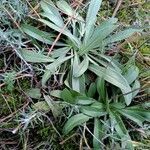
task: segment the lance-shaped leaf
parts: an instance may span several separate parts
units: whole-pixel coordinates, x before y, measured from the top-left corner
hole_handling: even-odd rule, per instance
[[[132,92],[133,90],[132,94],[133,98],[139,93],[140,89],[141,85],[140,87],[140,82],[137,80],[136,79],[132,86]]]
[[[57,59],[52,63],[46,66],[46,69],[51,70],[49,71],[54,72],[61,64],[70,59],[74,56],[72,54],[71,56],[67,56],[67,57],[62,56]]]
[[[140,32],[143,30],[139,29],[135,29],[129,28],[131,29],[127,29],[116,34],[115,34],[104,40],[104,42],[107,46],[107,44],[115,42],[120,41],[129,37],[136,32]]]
[[[54,40],[52,39],[53,35],[51,35],[51,34],[40,30],[32,26],[25,24],[21,26],[21,28],[25,33],[34,38],[44,43],[52,45],[50,44],[52,44]]]
[[[93,117],[98,117],[106,115],[108,113],[103,109],[105,108],[98,109],[100,108],[97,108],[92,105],[90,106],[82,106],[81,105],[80,110],[83,114]]]
[[[122,149],[134,150],[131,140],[131,139],[125,126],[120,116],[114,112],[111,111],[110,113],[111,123],[112,125],[115,129],[117,133],[120,137],[122,142]]]
[[[126,117],[135,122],[140,126],[142,126],[142,124],[145,120],[144,117],[143,117],[139,114],[135,112],[134,113],[134,109],[133,111],[131,110],[122,109],[117,111],[119,112],[119,113]]]
[[[94,97],[96,92],[96,84],[94,82],[90,84],[87,94],[89,97]]]
[[[54,74],[55,74],[55,72],[60,65],[66,61],[73,57],[74,56],[69,56],[65,57],[64,55],[62,56],[57,59],[52,63],[46,66],[46,69],[44,74],[42,78],[42,86],[44,86],[50,77]]]
[[[91,117],[88,116],[83,114],[84,113],[80,113],[80,114],[75,115],[68,119],[68,120],[65,124],[63,128],[63,132],[65,135],[69,133],[70,131],[74,129],[74,127],[81,125],[89,120]]]
[[[74,15],[74,11],[73,10],[67,2],[63,0],[59,0],[57,3],[58,8],[64,12],[66,14],[70,16]]]
[[[90,3],[87,14],[86,19],[86,28],[85,26],[86,31],[85,35],[85,39],[84,40],[86,44],[87,42],[87,41],[90,37],[93,32],[95,24],[97,17],[96,17],[100,8],[100,7],[102,0],[91,0]]]
[[[98,150],[103,148],[102,147],[100,139],[101,133],[102,133],[101,128],[101,123],[99,119],[97,118],[95,118],[94,121],[94,130],[93,143],[94,150]]]
[[[106,26],[101,29],[100,27],[99,31],[100,29],[99,34],[98,36],[96,33],[95,38],[93,35],[91,38],[86,44],[83,44],[83,45],[80,49],[78,53],[81,55],[86,54],[90,51],[94,49],[95,48],[99,47],[101,43],[103,40],[104,39],[118,27],[118,25],[113,25],[109,24],[111,25]]]
[[[96,65],[90,65],[89,67],[89,71],[90,70],[96,74],[98,76],[102,78],[108,82],[120,88],[123,93],[124,94],[125,94],[124,96],[126,104],[129,105],[131,103],[132,97],[131,88],[128,83],[126,79],[118,72],[110,68],[109,69]]]
[[[89,60],[87,56],[85,54],[85,56],[82,62],[78,65],[76,67],[74,70],[73,75],[75,77],[80,77],[88,68],[89,64]]]
[[[41,6],[44,11],[44,13],[40,14],[45,17],[46,17],[55,24],[60,27],[63,27],[64,25],[63,19],[62,18],[58,10],[58,8],[56,8],[56,7],[51,0],[43,0],[45,1],[41,1]]]
[[[137,78],[139,74],[139,70],[138,67],[137,67],[134,65],[130,65],[126,72],[124,73],[124,77],[125,77],[129,84],[133,83]]]
[[[38,53],[34,51],[24,49],[20,49],[22,50],[19,50],[20,55],[28,62],[39,63],[46,62],[44,63],[48,62],[52,62],[55,60],[53,58],[46,56],[40,53]]]
[[[77,37],[76,37],[67,29],[65,29],[62,31],[62,28],[59,27],[52,23],[48,21],[43,19],[39,19],[39,21],[50,27],[52,29],[58,32],[63,32],[61,33],[67,36],[75,45],[79,47],[80,46],[80,42]]]

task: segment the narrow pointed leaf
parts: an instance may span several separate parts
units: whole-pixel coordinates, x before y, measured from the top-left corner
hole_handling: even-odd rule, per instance
[[[137,67],[134,65],[130,65],[130,67],[129,67],[124,75],[124,76],[128,82],[130,84],[134,82],[137,78],[139,74],[139,70],[138,67]]]
[[[90,3],[87,14],[86,19],[86,25],[85,29],[86,27],[85,40],[84,38],[86,44],[87,40],[91,35],[94,29],[95,24],[97,17],[96,17],[100,8],[100,7],[102,0],[91,0]]]
[[[145,120],[143,116],[142,118],[142,116],[138,114],[133,111],[129,111],[124,109],[120,110],[119,109],[119,113],[126,117],[135,122],[140,126],[142,126],[142,124]]]
[[[103,67],[95,65],[90,65],[89,70],[90,70],[96,74],[98,76],[102,78],[108,82],[120,88],[123,93],[124,94],[125,94],[124,96],[126,104],[129,105],[131,103],[132,97],[131,88],[128,83],[126,79],[118,72],[114,71],[116,70],[110,69],[112,68],[107,69]],[[127,93],[129,94],[126,94]]]
[[[75,68],[73,75],[75,77],[79,77],[87,70],[89,65],[89,61],[87,56],[85,56],[83,61]]]
[[[63,28],[62,27],[64,26],[64,22],[61,20],[55,15],[49,13],[43,12],[45,13],[41,13],[42,16],[47,18],[52,22],[59,27]]]
[[[83,114],[84,113],[80,113],[80,114],[75,115],[68,119],[68,120],[65,124],[63,128],[63,132],[65,135],[69,133],[70,131],[74,129],[74,127],[81,125],[89,120],[91,117],[88,116]]]
[[[131,140],[131,139],[125,126],[120,116],[117,114],[113,112],[110,112],[111,121],[112,123],[112,127],[113,125],[117,133],[120,137],[122,141],[122,147],[123,149],[134,150]]]
[[[100,122],[98,118],[95,118],[94,121],[94,130],[93,143],[94,150],[100,150],[101,148],[101,143],[99,142],[100,140],[100,136],[101,132],[100,134],[101,126]]]
[[[80,44],[80,40],[79,42],[78,38],[73,35],[72,34],[69,30],[65,29],[64,29],[63,33],[62,30],[63,29],[59,27],[52,23],[48,21],[43,19],[40,19],[38,20],[48,26],[54,30],[58,32],[62,32],[62,34],[66,35],[76,46],[79,46]]]
[[[80,49],[78,53],[81,55],[86,54],[90,51],[91,51],[95,48],[101,47],[100,46],[103,40],[104,39],[118,27],[118,25],[110,25],[108,26],[107,26],[102,29],[100,29],[99,34],[99,35],[95,37],[91,37],[91,39],[89,39],[89,41],[85,44],[83,44],[83,45]]]
[[[49,70],[45,70],[44,75],[42,77],[42,87],[44,87],[49,78],[52,76],[52,72]]]
[[[132,92],[133,90],[132,95],[133,98],[139,93],[140,89],[141,85],[140,87],[140,82],[137,80],[136,79],[132,86]]]
[[[58,10],[58,8],[56,8],[56,7],[52,1],[50,0],[42,0],[40,3],[42,8],[44,11],[44,12],[52,14],[60,18],[61,18],[61,16]]]
[[[93,81],[93,83],[91,83],[89,88],[88,91],[87,95],[90,97],[94,97],[96,92],[96,85]]]
[[[55,60],[53,58],[46,56],[40,53],[38,53],[34,51],[24,49],[20,49],[22,50],[19,50],[20,54],[27,62],[39,63],[46,62],[44,63],[48,62],[52,62]]]
[[[86,115],[93,117],[98,117],[106,115],[107,113],[104,109],[104,108],[99,109],[95,107],[91,106],[81,106],[80,109],[81,112]]]
[[[62,18],[58,10],[54,4],[51,0],[44,0],[42,1],[41,2],[41,6],[44,11],[44,13],[42,13],[42,16],[46,17],[58,26],[61,27],[65,26],[64,25],[63,19]]]
[[[50,44],[52,44],[54,40],[52,39],[53,35],[51,35],[51,34],[40,30],[32,26],[25,24],[21,26],[21,28],[25,33],[34,38],[44,43],[52,45]]]
[[[131,29],[127,29],[118,33],[113,35],[105,40],[104,42],[107,46],[108,43],[112,43],[115,42],[120,41],[129,37],[136,32],[140,32],[143,30],[139,29],[135,29],[129,28]]]
[[[71,74],[71,78],[72,82],[71,81],[72,85],[72,89],[78,92],[80,92],[80,82],[79,78],[77,78],[72,75]],[[79,61],[79,57],[75,51],[75,55],[73,60],[72,58],[72,66],[71,64],[72,68],[72,74],[74,74],[74,71],[75,73],[77,66],[78,68]]]
[[[50,95],[54,97],[62,99],[61,98],[61,92],[63,91],[59,90],[54,90],[50,92]]]
[[[94,103],[96,101],[94,99],[84,96],[78,96],[76,99],[76,104],[81,105],[89,105]]]
[[[62,56],[60,57],[54,61],[54,62],[49,65],[46,66],[46,69],[51,70],[49,71],[53,72],[63,63],[68,60],[72,58],[74,56],[68,56],[66,57]]]
[[[57,3],[58,8],[64,12],[66,14],[70,16],[74,15],[74,11],[73,10],[67,2],[63,0],[59,0]]]

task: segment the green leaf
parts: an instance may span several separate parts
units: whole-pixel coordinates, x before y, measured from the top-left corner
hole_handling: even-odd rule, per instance
[[[117,133],[120,137],[122,141],[122,149],[134,150],[132,149],[134,149],[132,144],[131,139],[125,126],[120,116],[117,114],[111,111],[110,113],[111,123],[112,125],[115,129]]]
[[[91,106],[91,107],[101,110],[105,110],[105,108],[104,104],[96,101],[97,102],[94,102]]]
[[[80,110],[83,114],[93,117],[98,117],[106,115],[107,113],[108,112],[104,111],[104,108],[98,109],[100,108],[93,107],[92,105],[90,106],[82,106],[81,105]]]
[[[98,76],[102,78],[108,82],[120,88],[123,93],[124,94],[125,94],[124,96],[126,104],[129,105],[131,103],[132,97],[131,88],[128,83],[126,79],[118,72],[117,72],[114,70],[110,68],[109,69],[96,65],[90,65],[89,70],[93,72]],[[129,94],[126,94],[127,93]]]
[[[79,78],[74,77],[72,74],[74,74],[74,71],[75,73],[77,66],[78,68],[79,61],[79,57],[76,52],[75,50],[74,54],[75,52],[74,56],[75,55],[73,59],[72,60],[71,66],[72,66],[71,78],[72,82],[71,80],[72,85],[72,89],[78,92],[80,92],[80,82]]]
[[[93,81],[93,83],[91,83],[89,88],[88,91],[87,95],[90,97],[94,97],[96,92],[96,85]]]
[[[72,56],[66,56],[68,57],[62,56],[57,59],[52,63],[46,66],[46,69],[51,71],[53,74],[59,66],[66,61],[72,58],[74,56],[70,55]]]
[[[89,105],[94,103],[96,101],[94,99],[84,96],[78,96],[76,99],[76,104],[81,105]]]
[[[80,46],[80,42],[77,37],[74,36],[68,29],[64,29],[63,33],[62,30],[63,29],[59,27],[52,23],[48,21],[43,19],[40,19],[38,20],[48,26],[54,30],[58,32],[62,32],[62,34],[66,35],[75,45],[79,47]]]
[[[53,114],[53,115],[55,118],[59,116],[62,112],[62,108],[59,104],[54,102],[51,98],[52,97],[44,95],[44,98],[49,107]]]
[[[118,110],[119,113],[126,117],[135,122],[139,125],[142,126],[142,124],[145,120],[142,116],[133,111],[128,110],[124,109],[120,109],[122,110]]]
[[[58,2],[57,0],[57,5],[60,10],[61,10],[66,14],[70,16],[74,15],[74,11],[73,10],[67,2],[63,0],[59,0]]]
[[[83,73],[84,75],[84,72],[88,69],[89,63],[88,56],[87,58],[86,54],[82,62],[78,65],[77,64],[75,70],[74,68],[73,76],[76,77],[80,77]]]
[[[62,19],[61,17],[61,19],[59,18],[55,15],[48,13],[41,13],[42,16],[47,18],[52,22],[59,27],[63,28],[64,27],[64,23]]]
[[[100,8],[100,7],[102,0],[91,0],[90,3],[87,14],[86,19],[86,25],[85,29],[86,31],[84,40],[86,44],[88,39],[88,37],[89,39],[94,29],[95,24],[97,17],[96,17]]]
[[[68,120],[65,124],[63,128],[63,133],[66,135],[67,134],[72,130],[73,130],[74,127],[81,125],[89,120],[91,118],[89,116],[85,115],[82,113],[75,115],[68,119]]]
[[[26,61],[35,63],[39,63],[46,62],[44,63],[48,62],[52,62],[55,60],[50,57],[44,55],[40,53],[38,53],[34,51],[24,49],[20,49],[19,51],[21,56],[26,60]]]
[[[106,87],[105,83],[104,78],[102,78],[98,77],[96,84],[97,82],[97,90],[99,94],[101,100],[104,102],[106,98],[106,88],[104,87]]]
[[[83,75],[79,77],[80,87],[80,93],[85,94],[86,89],[85,80],[85,74],[83,74]]]
[[[50,111],[50,109],[48,105],[45,101],[41,101],[36,103],[32,106],[35,110],[41,111],[45,111],[46,112]]]
[[[39,99],[41,97],[41,93],[39,88],[33,88],[29,90],[25,93],[30,97],[32,98]]]
[[[140,87],[140,82],[137,80],[136,79],[132,86],[132,92],[133,90],[132,95],[133,98],[139,93],[140,89],[141,85]]]
[[[117,62],[116,62],[114,58],[106,55],[100,54],[96,52],[93,53],[98,56],[99,56],[98,59],[100,60],[105,59],[103,60],[107,61],[107,67],[109,63],[109,67],[113,68],[117,71],[121,73],[123,71],[119,68],[121,68],[121,64]],[[103,65],[102,63],[101,65]]]
[[[58,10],[58,8],[56,8],[56,7],[52,1],[50,0],[42,0],[40,3],[42,8],[44,12],[52,14],[60,18],[61,18],[61,16]]]
[[[100,33],[100,35],[96,37],[97,36],[93,37],[93,35],[90,40],[89,38],[89,40],[85,45],[83,44],[81,48],[80,47],[78,54],[79,52],[79,55],[87,54],[88,52],[93,50],[95,48],[101,47],[100,46],[103,40],[104,39],[109,35],[111,35],[109,34],[113,32],[113,30],[114,30],[119,26],[117,25],[110,25],[105,27],[99,31]]]
[[[42,77],[42,86],[43,88],[50,77],[51,77],[53,73],[49,70],[45,70],[44,75]]]
[[[54,39],[52,37],[54,36],[52,35],[51,34],[40,30],[32,26],[25,24],[21,26],[21,28],[25,33],[34,38],[44,43],[52,45],[51,44],[53,43]],[[60,42],[59,45],[57,42],[56,45],[58,44],[59,46]]]
[[[62,99],[61,98],[61,92],[63,91],[59,90],[54,90],[50,92],[50,95],[54,97]]]
[[[64,26],[64,23],[62,18],[58,10],[58,8],[56,8],[56,7],[51,0],[43,0],[45,1],[41,1],[41,6],[44,11],[44,13],[42,13],[42,16],[46,17],[51,21],[57,25],[57,26],[62,27]]]
[[[102,31],[107,29],[108,28],[113,27],[113,25],[117,23],[118,19],[116,18],[111,18],[107,20],[102,22],[100,25],[96,26],[96,27],[93,33],[91,38],[90,39],[94,41],[94,40],[100,36],[101,32]]]
[[[138,67],[137,67],[134,65],[130,65],[130,66],[125,73],[124,76],[128,82],[130,84],[134,82],[137,78],[139,74],[139,70]]]
[[[93,142],[93,146],[94,150],[99,150],[103,147],[101,147],[101,143],[99,142],[100,140],[100,136],[101,132],[100,134],[101,127],[101,123],[98,118],[95,118],[94,121],[94,131]]]
[[[137,106],[134,107],[133,105],[132,107],[128,107],[126,110],[129,112],[133,112],[140,115],[141,116],[146,120],[144,121],[146,121],[150,122],[150,111],[146,109],[144,109],[140,106],[135,107]]]
[[[72,89],[78,92],[80,92],[80,79],[73,76],[72,77]]]
[[[69,90],[65,88],[61,93],[61,98],[66,102],[72,104],[74,104],[76,101],[72,94]]]
[[[62,56],[63,55],[64,56],[68,53],[71,48],[69,47],[65,47],[61,48],[58,48],[53,50],[50,54],[52,58],[56,58]]]
[[[140,32],[143,30],[139,29],[135,29],[129,28],[131,29],[127,29],[118,33],[113,35],[106,39],[105,40],[104,42],[107,46],[107,44],[112,43],[119,41],[120,41],[129,37],[136,32]]]

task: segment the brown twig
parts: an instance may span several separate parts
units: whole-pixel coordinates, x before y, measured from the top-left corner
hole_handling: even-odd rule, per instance
[[[33,8],[33,7],[28,0],[26,0],[26,1],[33,11],[34,12],[36,12],[34,13],[38,16],[39,20],[41,18],[39,14],[37,12],[35,8]]]
[[[32,75],[28,74],[25,74],[21,75],[15,78],[15,80],[25,77],[32,77]],[[1,85],[0,83],[0,88],[6,84],[7,83],[2,83]]]
[[[73,137],[77,135],[81,135],[79,134],[75,133],[73,134],[64,140],[59,143],[61,145],[62,145],[66,142]]]
[[[28,102],[19,109],[13,112],[9,115],[4,118],[0,119],[0,123],[1,123],[10,118],[14,115],[19,111],[23,109],[28,106],[29,102]]]
[[[19,30],[24,34],[24,33],[20,26],[19,25],[15,20],[8,10],[4,7],[3,8],[12,20]]]
[[[71,17],[69,17],[68,21],[66,23],[57,36],[55,40],[52,45],[48,51],[48,56],[49,56],[54,47],[62,34],[67,26],[74,17],[74,13]],[[75,11],[79,8],[80,4],[81,3],[79,3],[74,12],[77,12]]]
[[[89,145],[86,138],[85,134],[86,128],[86,122],[84,125],[83,134],[83,138],[85,143],[88,148],[88,150],[92,150]]]
[[[115,17],[123,1],[124,0],[118,0],[117,4],[113,13],[112,17]]]

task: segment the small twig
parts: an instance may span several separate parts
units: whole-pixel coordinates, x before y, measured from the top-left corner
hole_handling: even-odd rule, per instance
[[[0,123],[1,123],[10,118],[14,115],[19,111],[23,109],[28,106],[29,102],[28,102],[19,109],[15,111],[9,115],[4,118],[0,119]]]
[[[77,135],[81,135],[79,134],[75,133],[73,134],[64,140],[59,143],[61,145],[62,145],[66,142],[73,137]]]
[[[34,12],[39,8],[40,4],[39,2],[29,13],[30,14],[32,14]],[[36,12],[36,14],[37,14],[37,13]]]
[[[15,80],[25,77],[32,77],[32,75],[28,74],[24,74],[22,75],[21,75],[15,78],[14,80]],[[0,84],[0,88],[5,85],[5,83],[1,83],[3,84]]]
[[[123,0],[118,0],[117,4],[113,13],[112,17],[115,17],[117,13],[117,12],[119,9]]]
[[[69,19],[59,33],[52,45],[48,51],[48,56],[49,56],[52,50],[59,39],[61,35],[65,29],[72,19],[72,17],[69,18]]]
[[[66,23],[57,36],[55,40],[52,45],[48,51],[48,56],[49,56],[54,47],[59,39],[61,35],[67,26],[74,17],[74,13],[71,17],[69,17],[68,21]],[[76,12],[77,8],[78,9],[80,5],[79,3],[74,12]]]
[[[36,12],[34,13],[38,16],[39,20],[41,17],[40,16],[35,9],[35,7],[34,9],[28,0],[26,0],[26,1],[33,11],[34,12]]]
[[[89,145],[85,136],[86,124],[85,122],[83,132],[83,138],[87,147],[88,147],[88,150],[92,150]]]
[[[21,29],[19,25],[15,20],[8,10],[4,7],[3,8],[12,20],[17,27],[23,34],[24,36],[24,33],[22,29]]]

